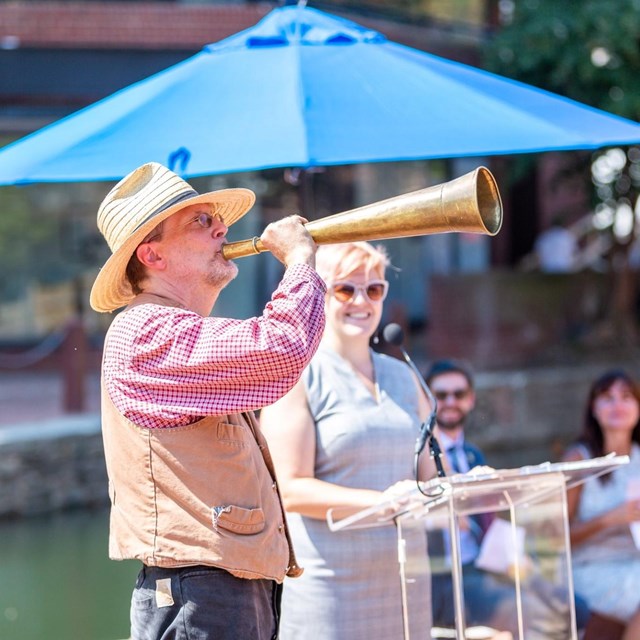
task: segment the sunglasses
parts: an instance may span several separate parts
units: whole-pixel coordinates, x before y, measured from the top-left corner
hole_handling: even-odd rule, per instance
[[[341,281],[333,283],[329,288],[329,293],[337,300],[342,303],[348,303],[353,301],[357,296],[358,292],[362,293],[368,300],[374,302],[383,301],[386,297],[389,285],[387,281],[379,280],[369,282],[365,285],[360,285],[347,281]]]
[[[441,401],[445,401],[449,396],[459,401],[465,399],[469,394],[469,389],[458,389],[450,391],[444,391],[442,390],[433,392],[437,400]]]
[[[194,218],[188,221],[184,226],[186,226],[196,221],[201,228],[208,229],[212,227],[214,220],[216,220],[221,223],[223,223],[221,216],[217,214],[216,215],[212,215],[205,213],[200,213]]]
[[[181,226],[187,226],[193,223],[197,222],[200,227],[204,229],[210,229],[212,226],[215,219],[222,223],[222,218],[218,215],[213,216],[206,213],[201,213],[196,216],[185,223]],[[143,243],[147,243],[156,240],[162,236],[162,228],[160,225],[160,228],[152,231],[150,235],[143,240]]]

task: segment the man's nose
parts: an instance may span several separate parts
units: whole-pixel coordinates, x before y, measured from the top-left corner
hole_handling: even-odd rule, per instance
[[[215,220],[213,225],[212,232],[212,236],[215,238],[220,238],[225,236],[229,228],[221,221]]]

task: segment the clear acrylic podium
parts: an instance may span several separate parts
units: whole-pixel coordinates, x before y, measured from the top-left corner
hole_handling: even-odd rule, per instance
[[[567,489],[628,463],[628,456],[610,456],[577,462],[549,463],[516,469],[498,470],[482,467],[468,473],[433,479],[393,501],[386,502],[356,513],[332,509],[327,515],[328,527],[338,535],[340,530],[365,527],[396,526],[398,535],[399,587],[402,596],[404,640],[416,640],[416,634],[409,631],[416,599],[407,598],[416,576],[428,572],[449,572],[455,618],[454,627],[429,629],[419,636],[420,640],[435,638],[521,640],[577,640],[566,496]],[[479,521],[489,525],[476,563],[481,565],[480,575],[489,583],[481,583],[477,596],[487,601],[480,605],[489,622],[466,621],[470,604],[465,602],[465,592],[470,600],[471,577],[465,582],[460,543],[461,532],[472,531]],[[429,568],[404,554],[404,538],[417,527],[434,533],[429,535]],[[430,606],[430,596],[426,593],[421,606]],[[491,588],[501,595],[493,599]],[[434,539],[445,543],[432,544]]]

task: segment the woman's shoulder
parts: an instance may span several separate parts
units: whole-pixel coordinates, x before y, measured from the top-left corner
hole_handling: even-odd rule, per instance
[[[321,346],[316,352],[311,360],[303,372],[302,379],[307,389],[320,385],[327,377],[333,380],[333,376],[340,367],[344,366],[339,356],[332,351]]]
[[[562,457],[562,460],[568,462],[584,460],[589,459],[593,457],[587,445],[581,442],[574,442],[568,447]]]
[[[373,357],[377,362],[379,368],[383,367],[389,370],[400,373],[403,372],[409,372],[410,370],[407,364],[399,359],[380,352],[372,351]]]
[[[316,352],[310,361],[306,371],[317,371],[323,368],[335,368],[341,364],[341,358],[333,351],[321,345]]]

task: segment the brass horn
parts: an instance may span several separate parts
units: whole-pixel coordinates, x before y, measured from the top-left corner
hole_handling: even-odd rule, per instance
[[[478,233],[492,236],[498,233],[502,222],[502,205],[496,182],[490,171],[484,167],[479,167],[473,171],[448,182],[322,218],[304,225],[317,244],[326,244],[368,240],[378,240],[452,232]],[[267,251],[258,237],[226,244],[222,250],[223,257],[228,260],[256,254]]]

